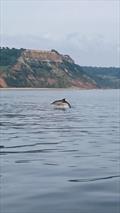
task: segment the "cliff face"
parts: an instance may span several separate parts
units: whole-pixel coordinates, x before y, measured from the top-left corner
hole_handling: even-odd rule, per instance
[[[6,72],[1,72],[1,77],[0,86],[3,87],[51,87],[56,88],[63,87],[75,87],[91,89],[92,88],[96,88],[96,84],[91,78],[86,75],[80,66],[76,65],[71,57],[67,55],[63,55],[54,50],[48,51],[47,51],[46,51],[24,50],[13,65],[8,67]]]
[[[63,55],[57,52],[56,50],[46,51],[29,50],[21,49],[20,50],[13,48],[12,49],[6,48],[0,48],[0,87],[32,87],[45,88],[43,87],[52,88],[62,88],[75,87],[87,89],[100,88],[120,88],[120,68],[112,68],[82,67],[76,64],[72,58],[68,55]]]

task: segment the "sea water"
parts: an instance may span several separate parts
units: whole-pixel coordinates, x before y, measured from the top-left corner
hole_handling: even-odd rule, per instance
[[[28,90],[20,89],[18,90],[1,90],[0,95],[0,177],[0,212],[3,213],[91,213],[118,213],[120,210],[120,167],[119,163],[120,151],[119,139],[120,141],[119,126],[119,98],[120,90],[73,90],[33,89]],[[50,103],[58,99],[66,98],[70,103],[72,108],[65,110],[55,110]]]

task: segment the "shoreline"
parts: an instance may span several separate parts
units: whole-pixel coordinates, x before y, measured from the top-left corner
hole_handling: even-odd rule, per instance
[[[99,89],[97,88],[89,88],[91,89],[85,88],[74,87],[64,88],[41,88],[37,87],[39,88],[35,87],[3,87],[5,88],[0,88],[0,90],[88,90]]]
[[[7,90],[5,91],[12,90],[42,90],[40,91],[45,90],[58,90],[58,91],[62,90],[60,91],[65,90],[81,90],[79,91],[86,90],[120,90],[120,88],[88,88],[90,89],[86,88],[80,88],[76,87],[66,88],[36,88],[24,87],[26,88],[22,87],[23,88],[19,87],[20,88],[16,87],[12,87],[8,88],[9,87],[5,88],[0,88],[0,91],[5,90],[3,91]]]

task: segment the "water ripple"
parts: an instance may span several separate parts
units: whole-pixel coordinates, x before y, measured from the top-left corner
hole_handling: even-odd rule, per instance
[[[116,178],[120,177],[120,175],[115,175],[113,176],[102,177],[96,178],[92,178],[88,179],[90,178],[83,179],[85,178],[81,179],[70,179],[67,181],[72,182],[76,182],[74,183],[81,182],[94,182],[104,180],[115,178]]]
[[[34,150],[20,151],[2,151],[1,150],[0,155],[13,154],[20,154],[27,153],[25,154],[30,153],[45,153],[52,152],[58,149],[36,149],[38,150]]]

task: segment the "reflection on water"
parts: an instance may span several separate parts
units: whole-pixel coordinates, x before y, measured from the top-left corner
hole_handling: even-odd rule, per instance
[[[0,111],[1,120],[0,118],[1,142],[0,146],[1,164],[1,196],[1,213],[79,213],[88,213],[92,212],[99,213],[103,212],[118,213],[120,209],[119,204],[119,181],[120,177],[119,170],[119,104],[119,90],[94,90],[88,91],[66,90],[39,90],[2,90],[0,97],[1,100]],[[70,102],[73,108],[65,110],[54,110],[50,104],[53,100],[67,98]]]

